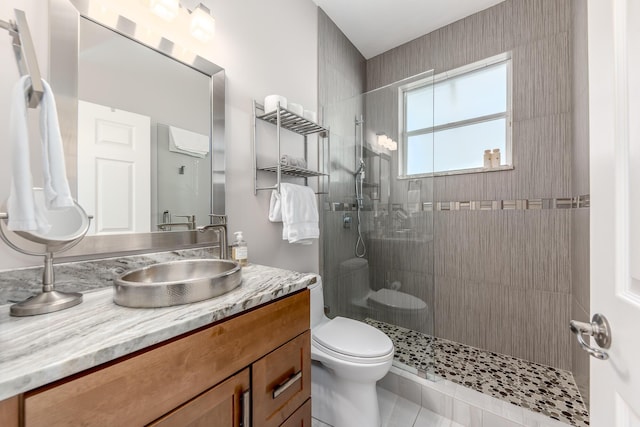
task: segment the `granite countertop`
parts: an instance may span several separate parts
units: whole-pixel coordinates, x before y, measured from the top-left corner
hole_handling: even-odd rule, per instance
[[[248,265],[242,269],[243,281],[241,286],[222,296],[196,303],[163,308],[139,309],[117,306],[112,302],[113,292],[109,277],[117,275],[114,270],[101,274],[88,274],[105,263],[128,264],[124,270],[165,260],[196,257],[202,257],[203,253],[186,253],[182,251],[131,258],[126,261],[122,259],[80,263],[76,265],[56,266],[56,271],[75,268],[86,272],[85,277],[77,280],[75,289],[64,288],[84,292],[83,304],[58,312],[29,317],[9,317],[9,305],[0,305],[0,401],[4,399],[66,377],[166,340],[302,289],[310,284],[314,276],[276,268],[257,265]],[[0,288],[12,283],[16,276],[33,275],[32,268],[0,273]],[[90,281],[90,285],[82,287],[83,281]]]

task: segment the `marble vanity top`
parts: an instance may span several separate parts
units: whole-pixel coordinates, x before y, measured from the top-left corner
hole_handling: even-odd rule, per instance
[[[248,265],[242,269],[243,281],[241,286],[222,296],[196,303],[164,308],[138,309],[117,306],[112,302],[113,292],[110,280],[119,272],[156,262],[195,256],[175,252],[149,255],[142,261],[101,260],[93,263],[112,266],[99,273],[93,267],[79,268],[85,273],[75,276],[75,289],[84,292],[83,304],[59,312],[30,317],[9,317],[9,304],[0,305],[0,400],[13,396],[115,359],[286,295],[305,288],[313,279],[313,275],[258,265]],[[0,273],[0,288],[14,286],[11,277],[32,275],[31,269]],[[56,274],[65,277],[57,271],[73,270],[73,266],[56,266]],[[5,291],[5,298],[11,301],[10,292]],[[86,286],[80,286],[84,282],[92,282]]]

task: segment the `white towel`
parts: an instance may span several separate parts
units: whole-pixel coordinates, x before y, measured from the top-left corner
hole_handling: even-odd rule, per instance
[[[319,236],[319,218],[315,194],[311,188],[294,184],[282,183],[280,198],[283,227],[283,240],[287,240],[291,243],[306,244],[310,244],[312,239],[317,239]]]
[[[33,189],[30,162],[29,141],[25,92],[31,84],[30,76],[22,76],[13,89],[10,128],[10,142],[12,146],[12,181],[7,206],[9,216],[8,223],[8,228],[12,230],[48,232],[50,228],[42,210],[34,201]],[[45,190],[45,202],[48,208],[61,208],[73,205],[65,172],[64,155],[53,94],[48,84],[43,79],[44,93],[40,108],[40,131],[42,139],[42,161]]]
[[[66,168],[63,147],[54,95],[50,85],[44,80],[42,80],[44,91],[40,107],[40,131],[42,142],[42,153],[45,201],[48,209],[59,209],[74,206],[74,202],[70,190],[66,174]]]
[[[282,222],[281,199],[279,193],[275,190],[273,190],[271,195],[269,215],[268,218],[270,222]]]
[[[172,126],[169,126],[170,133],[169,142],[169,151],[177,152],[199,158],[204,158],[210,152],[209,136],[190,131],[180,128]]]
[[[298,167],[305,169],[307,168],[307,160],[302,157],[294,157],[287,154],[282,154],[280,163],[283,165]]]

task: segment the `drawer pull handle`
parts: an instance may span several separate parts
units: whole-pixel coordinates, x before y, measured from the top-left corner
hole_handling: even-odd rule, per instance
[[[302,378],[302,371],[299,371],[290,377],[284,382],[275,387],[273,391],[273,399],[275,399],[290,387],[296,382]]]
[[[248,390],[243,393],[242,398],[242,418],[240,423],[241,427],[251,427],[251,390]]]

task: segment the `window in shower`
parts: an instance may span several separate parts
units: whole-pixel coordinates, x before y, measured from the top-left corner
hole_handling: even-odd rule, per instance
[[[484,166],[485,150],[500,149],[500,169],[510,168],[511,164],[511,63],[509,54],[503,54],[439,74],[430,79],[405,86],[400,89],[401,105],[403,105],[402,118],[401,176],[413,177],[421,175],[478,172],[487,170]]]

